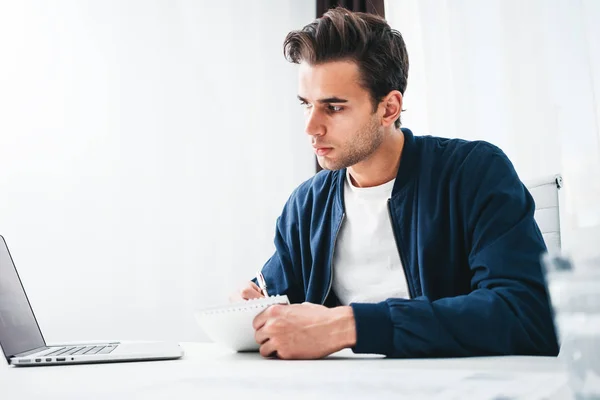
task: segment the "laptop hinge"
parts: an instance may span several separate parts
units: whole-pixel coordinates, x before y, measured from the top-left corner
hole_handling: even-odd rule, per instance
[[[15,355],[12,357],[25,357],[38,352],[49,349],[49,347],[45,346],[44,346],[34,349],[21,353]]]

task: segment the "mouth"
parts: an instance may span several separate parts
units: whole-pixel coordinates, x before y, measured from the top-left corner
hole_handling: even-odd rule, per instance
[[[324,156],[328,154],[329,152],[333,150],[333,148],[329,147],[318,147],[314,148],[314,151],[317,156]]]

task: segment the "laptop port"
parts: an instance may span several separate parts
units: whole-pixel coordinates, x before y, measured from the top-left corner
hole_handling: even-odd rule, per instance
[[[50,358],[46,358],[45,360],[46,362],[50,362],[53,360]]]
[[[41,362],[41,359],[37,358],[38,359],[35,359],[36,364],[37,362]]]
[[[56,361],[59,362],[67,360],[64,358],[57,358]]]

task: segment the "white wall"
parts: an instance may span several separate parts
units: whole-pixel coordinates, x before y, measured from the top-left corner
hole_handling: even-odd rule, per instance
[[[292,0],[216,2],[159,0],[61,1],[0,1],[0,234],[5,236],[48,341],[91,339],[149,339],[200,340],[204,337],[192,318],[194,308],[224,301],[229,291],[253,276],[271,254],[275,220],[292,189],[313,174],[314,160],[303,131],[303,113],[296,100],[296,68],[283,60],[282,43],[286,33],[313,19],[314,4]]]
[[[420,134],[487,140],[501,147],[513,162],[521,178],[526,181],[559,173],[564,176],[564,184],[561,222],[564,248],[583,257],[600,254],[600,107],[600,18],[600,2],[595,0],[570,1],[566,0],[388,0],[386,4],[386,16],[389,23],[403,34],[409,51],[410,69],[404,107],[403,124]]]

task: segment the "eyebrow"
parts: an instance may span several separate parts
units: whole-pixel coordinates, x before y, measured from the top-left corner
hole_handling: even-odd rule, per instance
[[[340,98],[333,96],[335,97],[330,97],[317,100],[318,103],[326,104],[333,103],[346,103],[349,101],[348,100]],[[308,103],[308,101],[299,95],[297,96],[299,100],[305,103]]]

